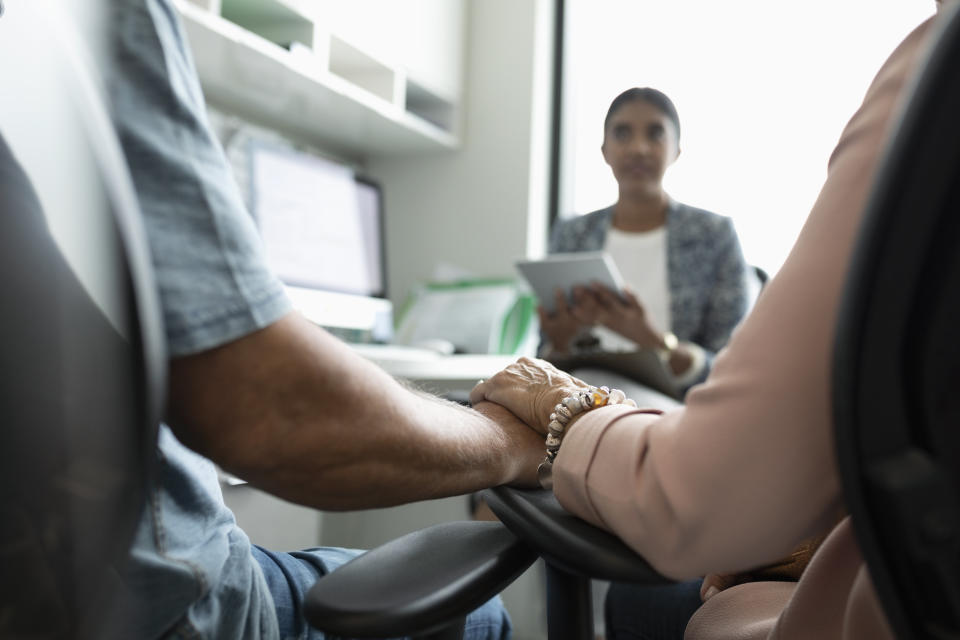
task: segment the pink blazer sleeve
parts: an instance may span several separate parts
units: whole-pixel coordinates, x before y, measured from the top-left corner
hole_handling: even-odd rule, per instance
[[[748,569],[783,557],[801,540],[824,531],[835,522],[841,500],[838,475],[834,463],[830,401],[831,355],[838,301],[867,193],[904,88],[924,47],[929,20],[910,34],[883,66],[867,93],[863,104],[846,127],[829,163],[828,178],[788,259],[718,357],[707,381],[689,391],[685,407],[657,417],[621,407],[600,408],[579,418],[565,439],[554,468],[556,496],[568,510],[617,534],[667,576],[678,578]]]

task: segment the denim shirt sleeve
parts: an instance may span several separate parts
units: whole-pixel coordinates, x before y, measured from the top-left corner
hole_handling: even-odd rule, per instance
[[[114,65],[109,80],[113,116],[140,201],[151,249],[171,355],[183,355],[215,347],[270,324],[291,309],[279,281],[266,264],[258,232],[235,183],[221,147],[208,125],[204,101],[189,50],[172,4],[158,0],[112,2]]]
[[[267,266],[255,225],[245,208],[222,151],[207,122],[204,102],[181,26],[169,0],[109,0],[112,67],[106,75],[113,118],[137,193],[149,242],[171,355],[185,355],[218,346],[272,323],[291,308],[280,283]],[[177,441],[170,429],[162,424],[157,442],[155,471],[149,478],[147,502],[130,553],[117,571],[121,588],[116,610],[117,629],[109,629],[104,638],[225,638],[271,639],[279,637],[275,606],[261,571],[251,557],[249,540],[223,502],[215,466]]]

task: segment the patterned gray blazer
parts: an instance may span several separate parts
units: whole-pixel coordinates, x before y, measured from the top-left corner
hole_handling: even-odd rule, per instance
[[[707,351],[707,365],[704,376],[711,366],[714,354],[726,344],[734,328],[746,314],[749,302],[748,269],[731,219],[708,211],[671,201],[666,218],[667,236],[668,275],[672,329],[679,339],[696,343]],[[549,253],[602,250],[613,218],[613,206],[558,223],[554,226],[549,245]]]

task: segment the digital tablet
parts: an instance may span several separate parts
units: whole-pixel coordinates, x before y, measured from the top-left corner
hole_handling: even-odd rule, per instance
[[[532,288],[540,303],[548,312],[553,311],[556,289],[566,290],[569,301],[573,287],[599,283],[616,292],[622,291],[624,285],[618,269],[611,256],[604,251],[553,254],[541,260],[521,260],[516,263],[516,267]]]

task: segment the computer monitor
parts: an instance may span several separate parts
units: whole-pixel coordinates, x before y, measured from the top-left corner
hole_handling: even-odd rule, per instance
[[[356,175],[350,168],[317,156],[277,144],[254,141],[250,146],[251,208],[261,234],[268,259],[300,311],[322,326],[371,333],[345,336],[361,341],[388,341],[392,326],[392,316],[387,291],[382,190],[376,182]]]
[[[386,297],[384,258],[382,195],[379,186],[371,180],[359,177],[349,168],[317,156],[276,145],[253,142],[251,150],[251,167],[253,212],[257,221],[270,262],[282,280],[288,285],[367,296]]]

